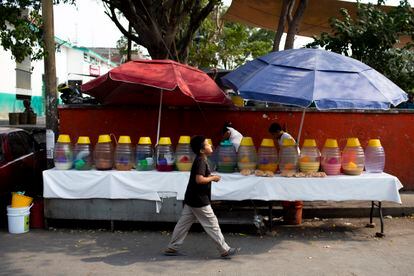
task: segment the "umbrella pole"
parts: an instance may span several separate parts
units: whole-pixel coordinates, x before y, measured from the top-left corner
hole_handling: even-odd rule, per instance
[[[301,134],[304,122],[306,108],[304,108],[302,114],[302,115],[299,131],[297,140],[297,144],[299,147],[300,142]]]
[[[160,96],[160,100],[158,116],[157,131],[157,136],[156,145],[158,145],[159,138],[160,132],[161,115],[162,109],[162,104],[163,90],[161,90]]]

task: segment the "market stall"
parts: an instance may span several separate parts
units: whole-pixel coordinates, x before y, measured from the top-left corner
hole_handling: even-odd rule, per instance
[[[385,201],[401,203],[401,199],[398,191],[403,187],[398,178],[386,173],[364,173],[358,176],[337,175],[320,178],[291,178],[278,176],[270,177],[244,176],[238,173],[221,174],[222,178],[220,182],[212,185],[212,199],[225,201],[260,200],[271,202],[282,200],[298,200],[311,201],[324,200],[335,201],[356,200],[378,202],[378,206],[381,212],[381,202]],[[129,199],[135,199],[144,200],[153,204],[152,211],[155,216],[163,207],[164,198],[172,198],[177,201],[183,200],[185,191],[189,177],[189,172],[127,171],[84,171],[51,169],[43,172],[44,184],[44,199],[53,199],[77,200],[82,199],[106,199],[110,200]],[[383,224],[382,216],[380,213],[381,224]],[[56,217],[63,218],[60,213]],[[63,217],[69,219],[74,217]],[[50,218],[54,217],[51,213]],[[381,231],[383,234],[383,225]]]

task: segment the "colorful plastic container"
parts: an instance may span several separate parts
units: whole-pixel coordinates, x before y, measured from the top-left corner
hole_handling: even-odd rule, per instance
[[[256,169],[257,163],[257,155],[253,140],[251,137],[243,137],[240,144],[237,154],[238,158],[238,167],[240,171],[244,169],[249,169],[253,170]]]
[[[319,171],[320,165],[321,154],[314,139],[305,139],[303,145],[301,149],[299,160],[299,168],[301,172],[307,173],[311,173]]]
[[[191,140],[190,136],[180,136],[176,149],[175,153],[176,157],[176,164],[177,170],[182,171],[190,171],[195,157],[195,155],[192,151],[190,144],[190,140]]]
[[[218,151],[218,159],[217,170],[220,172],[226,173],[230,173],[234,172],[237,164],[237,156],[236,151],[233,145],[230,141],[226,140],[222,142],[221,141]]]
[[[370,139],[368,143],[368,145],[365,150],[365,168],[366,172],[375,173],[379,173],[383,172],[385,164],[385,153],[383,148],[379,139]]]
[[[208,164],[211,172],[216,171],[217,167],[217,163],[218,151],[214,149],[214,147],[211,139],[210,138],[206,138],[207,141],[212,147],[213,152],[212,155],[208,156],[207,161],[208,159]]]
[[[140,137],[138,143],[136,147],[136,153],[135,157],[136,165],[136,170],[142,171],[146,171],[153,170],[155,166],[154,165],[154,151],[152,145],[152,143],[150,137]]]
[[[113,168],[114,160],[114,150],[110,135],[104,134],[103,135],[99,135],[98,141],[96,145],[95,144],[94,154],[94,158],[95,168],[98,170],[110,170]]]
[[[72,168],[73,164],[73,151],[71,143],[70,136],[65,134],[60,134],[54,149],[54,164],[56,169],[61,170],[68,170]]]
[[[130,136],[120,136],[118,140],[118,143],[115,150],[115,168],[120,171],[128,171],[132,169],[134,164],[134,158],[133,149],[131,141]]]
[[[156,169],[159,171],[173,171],[174,169],[175,161],[175,157],[170,137],[160,137],[159,142],[156,148]]]
[[[328,175],[339,175],[341,172],[341,153],[336,139],[327,139],[322,150],[321,157],[321,166],[323,171]]]
[[[298,169],[298,152],[295,141],[292,139],[284,139],[283,142],[282,146],[280,150],[280,162],[279,164],[281,173],[296,173]]]
[[[273,139],[272,139],[267,138],[263,139],[260,146],[258,150],[258,169],[264,171],[270,171],[275,172],[277,171],[278,163],[278,157],[277,150],[274,143]]]
[[[363,149],[360,144],[358,138],[348,138],[347,143],[343,151],[342,156],[342,169],[344,174],[351,175],[360,175],[364,169],[365,157]]]
[[[89,170],[92,168],[93,162],[93,153],[89,137],[87,136],[79,136],[74,148],[74,168],[77,170]]]

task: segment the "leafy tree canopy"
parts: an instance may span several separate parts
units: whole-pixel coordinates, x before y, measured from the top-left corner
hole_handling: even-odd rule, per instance
[[[203,22],[192,43],[190,50],[189,63],[202,68],[214,67],[228,69],[233,69],[238,66],[243,64],[248,60],[269,53],[272,49],[273,44],[274,32],[263,29],[247,27],[241,24],[230,22],[223,22],[219,20],[220,16],[216,10]]]
[[[378,1],[378,5],[370,4],[362,4],[358,1],[358,10],[356,18],[353,20],[346,10],[341,10],[342,19],[332,18],[330,22],[332,34],[322,33],[320,37],[314,37],[314,41],[306,46],[309,47],[321,46],[328,50],[349,56],[361,61],[385,75],[404,90],[414,92],[414,46],[412,42],[414,38],[414,13],[408,2],[405,0],[400,2],[399,6],[392,8],[387,12],[381,10],[378,6],[384,4],[384,1]],[[400,41],[400,37],[411,38],[411,41],[406,43],[401,49],[395,47]]]
[[[40,10],[41,8],[41,0],[2,0],[0,3],[0,43],[5,50],[10,50],[17,62],[22,62],[27,56],[34,60],[42,58],[44,54],[43,48]],[[74,4],[75,0],[55,0],[53,4],[57,4],[61,2]]]

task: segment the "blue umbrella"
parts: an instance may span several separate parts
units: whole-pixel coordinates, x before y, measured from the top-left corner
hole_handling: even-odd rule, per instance
[[[305,108],[314,103],[317,109],[321,110],[340,109],[389,109],[391,105],[395,106],[407,100],[407,95],[404,91],[383,75],[365,64],[349,57],[323,50],[303,48],[274,52],[249,62],[233,71],[222,78],[223,83],[238,92],[245,99],[269,102],[296,106]],[[298,144],[304,118],[302,116],[298,140]]]

